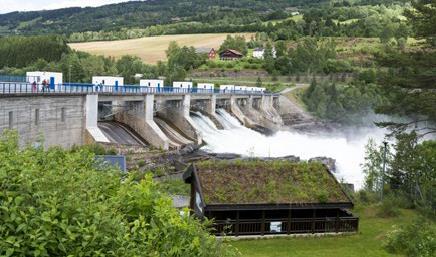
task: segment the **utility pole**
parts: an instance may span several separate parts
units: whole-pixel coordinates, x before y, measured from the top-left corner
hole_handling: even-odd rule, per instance
[[[384,148],[383,157],[383,164],[381,178],[381,185],[380,194],[381,202],[383,199],[384,183],[384,179],[386,171],[386,163],[387,145],[388,143],[385,141],[383,141]]]

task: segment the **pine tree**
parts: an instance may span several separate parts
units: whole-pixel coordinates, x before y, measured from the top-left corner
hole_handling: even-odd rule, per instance
[[[406,15],[412,26],[416,38],[424,40],[421,47],[417,50],[386,49],[386,52],[377,56],[378,63],[385,68],[386,72],[380,72],[378,78],[378,83],[390,98],[389,102],[377,108],[377,112],[388,114],[398,114],[411,117],[417,122],[436,121],[436,25],[436,1],[426,1],[422,0],[417,2],[412,2],[414,9],[406,11]],[[378,125],[388,127],[397,133],[401,132],[415,123],[401,123],[385,122]],[[436,133],[436,128],[433,128],[425,133]]]

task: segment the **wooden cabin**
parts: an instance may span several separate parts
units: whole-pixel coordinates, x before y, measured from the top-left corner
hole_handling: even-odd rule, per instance
[[[221,61],[222,60],[235,60],[243,58],[243,54],[236,50],[231,49],[227,49],[219,53]]]
[[[213,219],[213,230],[216,235],[238,236],[243,235],[302,234],[307,233],[327,233],[356,232],[358,228],[358,219],[349,210],[353,208],[353,203],[334,176],[322,163],[293,162],[280,160],[269,161],[253,160],[238,160],[236,161],[208,161],[198,162],[190,166],[184,175],[185,182],[191,184],[191,192],[190,207],[194,216],[201,218]]]

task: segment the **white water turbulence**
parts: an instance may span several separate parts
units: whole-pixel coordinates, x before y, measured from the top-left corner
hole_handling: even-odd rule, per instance
[[[245,127],[235,118],[223,109],[217,109],[217,118],[224,128],[223,130],[219,130],[211,120],[200,113],[196,113],[192,118],[207,145],[203,147],[204,151],[216,153],[233,153],[251,157],[282,157],[292,155],[297,156],[304,160],[316,157],[328,157],[336,159],[336,175],[339,180],[354,184],[356,189],[360,189],[363,185],[364,177],[361,166],[364,160],[365,152],[365,146],[371,137],[377,142],[381,142],[384,136],[384,130],[376,128],[355,130],[350,134],[343,133],[339,134],[334,133],[330,134],[311,135],[290,131],[280,131],[271,136],[265,136],[256,131]]]

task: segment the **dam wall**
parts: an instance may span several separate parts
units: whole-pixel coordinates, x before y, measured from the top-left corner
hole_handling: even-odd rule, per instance
[[[155,122],[155,118],[159,117],[178,131],[190,141],[199,146],[202,142],[202,137],[190,115],[191,111],[199,111],[208,115],[217,124],[216,128],[221,129],[217,120],[216,108],[224,108],[245,126],[253,128],[260,126],[268,128],[269,123],[274,124],[280,124],[279,117],[275,108],[278,104],[273,96],[257,96],[226,94],[170,94],[166,93],[158,94],[127,94],[105,93],[52,93],[0,94],[0,132],[9,129],[18,131],[21,145],[43,142],[44,146],[60,146],[68,148],[74,145],[79,145],[96,142],[100,143],[111,143],[98,126],[98,120],[112,119],[129,126],[150,145],[165,150],[169,149],[171,140],[162,128]]]
[[[43,142],[44,147],[55,146],[60,146],[65,148],[69,148],[74,145],[82,145],[85,141],[86,115],[85,111],[86,95],[58,95],[54,94],[49,96],[41,96],[37,95],[31,96],[26,96],[16,95],[5,97],[0,95],[0,133],[6,130],[15,130],[18,132],[20,145],[33,144],[37,142]]]

